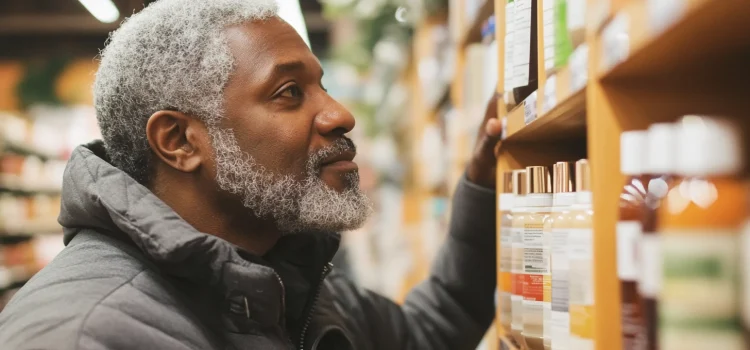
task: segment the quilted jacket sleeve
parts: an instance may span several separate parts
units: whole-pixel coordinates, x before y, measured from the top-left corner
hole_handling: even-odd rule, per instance
[[[495,192],[462,179],[454,196],[449,234],[433,264],[429,278],[410,291],[403,305],[398,305],[386,298],[375,293],[357,288],[343,278],[332,281],[340,302],[354,311],[353,316],[361,318],[361,323],[369,335],[372,349],[434,349],[448,349],[452,350],[475,349],[494,318],[494,292],[496,283],[495,240]]]

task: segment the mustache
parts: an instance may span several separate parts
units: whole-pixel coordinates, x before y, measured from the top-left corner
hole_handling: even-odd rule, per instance
[[[307,167],[309,171],[316,171],[320,169],[324,161],[330,157],[338,155],[347,152],[357,153],[357,149],[355,144],[350,138],[343,136],[336,140],[331,144],[322,148],[314,153],[308,160]]]

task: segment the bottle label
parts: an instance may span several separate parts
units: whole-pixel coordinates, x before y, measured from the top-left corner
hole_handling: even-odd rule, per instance
[[[508,212],[501,212],[500,243],[500,251],[499,281],[500,288],[499,293],[500,315],[500,322],[504,325],[509,325],[511,321],[511,311],[512,279],[512,246],[513,240],[511,218]]]
[[[569,276],[569,305],[570,319],[571,349],[576,349],[574,340],[592,340],[594,335],[594,312],[593,267],[593,229],[570,229],[568,239],[568,254],[570,267]]]
[[[501,291],[511,293],[511,281],[513,241],[512,227],[510,217],[505,213],[501,213],[501,220],[500,239],[501,243],[500,250],[500,264],[499,268],[501,276],[500,284],[501,286]]]
[[[522,294],[523,290],[522,286],[524,281],[523,256],[524,249],[523,248],[523,228],[514,227],[511,231],[512,239],[511,270],[511,307],[512,329],[519,330],[523,328],[523,308],[522,304],[523,298]]]
[[[569,303],[568,282],[569,269],[568,254],[568,236],[569,230],[562,228],[553,228],[552,233],[551,264],[552,277],[551,314],[551,326],[552,350],[569,350],[570,331],[570,318],[568,310]]]
[[[505,27],[506,29],[504,51],[505,62],[504,67],[504,91],[510,91],[516,87],[515,83],[513,55],[514,43],[514,38],[515,34],[514,30],[515,14],[515,2],[509,2],[506,4],[505,19]]]
[[[529,84],[529,78],[531,51],[531,35],[532,15],[537,15],[532,13],[532,0],[517,0],[515,3],[514,16],[515,20],[514,25],[514,37],[513,60],[514,86],[524,86]]]
[[[664,232],[661,236],[662,243],[661,248],[663,260],[662,271],[663,278],[658,307],[660,324],[659,336],[661,348],[665,350],[678,349],[745,349],[739,313],[741,302],[738,279],[739,273],[739,232],[728,230],[712,230],[714,231]]]
[[[661,258],[660,237],[655,234],[643,234],[640,240],[638,249],[640,262],[639,266],[638,285],[638,290],[642,297],[649,298],[657,298],[658,296],[661,284]]]
[[[523,292],[524,300],[537,301],[541,302],[544,301],[544,277],[549,275],[549,257],[544,255],[544,243],[543,224],[525,224],[523,236],[523,259],[524,277]]]
[[[641,235],[641,223],[637,221],[620,221],[617,225],[617,266],[619,279],[625,281],[636,281],[638,274],[637,260],[636,256],[637,252],[637,245]]]

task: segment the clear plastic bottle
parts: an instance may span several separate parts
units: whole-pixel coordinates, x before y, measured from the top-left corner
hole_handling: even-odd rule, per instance
[[[621,133],[621,173],[627,177],[620,195],[619,206],[619,215],[616,230],[617,252],[617,268],[620,285],[621,318],[622,328],[622,350],[642,350],[643,340],[643,323],[641,315],[641,304],[637,289],[638,266],[637,247],[642,235],[642,222],[645,216],[647,188],[650,177],[645,172],[646,155],[645,148],[648,134],[644,131],[630,131]]]
[[[568,228],[565,224],[565,217],[569,214],[575,199],[573,169],[569,162],[558,162],[553,167],[553,206],[550,215],[545,223],[545,238],[550,239],[551,275],[551,283],[549,287],[551,296],[551,303],[548,316],[545,308],[544,339],[544,349],[561,350],[569,350],[569,330],[570,326],[568,308],[568,278],[569,266],[567,254],[568,247],[567,243],[568,233]]]
[[[523,335],[528,349],[535,350],[544,350],[543,339],[544,309],[549,307],[551,300],[551,294],[544,296],[545,284],[551,284],[550,265],[550,249],[545,249],[544,224],[549,216],[552,205],[552,196],[550,176],[548,168],[543,166],[526,167],[527,178],[525,203],[526,213],[523,222],[523,302]]]
[[[523,280],[523,255],[524,251],[523,238],[523,226],[526,214],[525,201],[526,179],[526,169],[522,170],[514,170],[512,182],[514,197],[514,205],[511,211],[512,216],[512,226],[511,235],[512,235],[511,268],[511,335],[514,341],[522,348],[526,348],[526,344],[523,335],[523,296],[522,292]]]
[[[658,230],[661,237],[662,279],[658,307],[659,327],[658,331],[659,347],[663,350],[700,350],[711,349],[734,350],[747,349],[741,326],[741,300],[739,283],[741,230],[747,215],[747,185],[738,177],[743,165],[740,137],[736,125],[718,119],[690,116],[683,118],[678,135],[678,174],[682,176],[680,183],[670,191],[658,214]]]
[[[513,172],[504,172],[501,176],[501,187],[502,193],[500,193],[498,207],[499,211],[498,222],[500,235],[498,252],[499,256],[498,280],[499,288],[499,323],[501,328],[502,334],[509,334],[511,331],[511,321],[512,317],[511,300],[512,291],[511,286],[512,250],[512,244],[513,240],[512,233],[512,220],[513,216],[512,212],[514,196],[512,182],[513,176]]]
[[[570,266],[569,287],[570,337],[570,350],[594,350],[595,315],[594,311],[595,303],[594,294],[593,261],[594,240],[592,199],[590,167],[586,159],[576,162],[576,202],[566,220],[570,228],[568,239],[568,257]]]

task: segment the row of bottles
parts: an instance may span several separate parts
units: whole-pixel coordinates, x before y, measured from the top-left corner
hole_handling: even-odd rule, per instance
[[[499,199],[500,237],[500,322],[506,334],[510,334],[518,344],[527,349],[593,349],[593,244],[591,192],[591,178],[588,161],[584,159],[574,163],[560,162],[553,165],[551,175],[548,167],[534,166],[502,174],[502,192]]]
[[[621,172],[628,177],[620,197],[620,213],[617,228],[618,276],[620,280],[622,319],[622,350],[673,350],[710,349],[737,350],[750,348],[743,337],[742,322],[742,305],[748,305],[750,300],[744,298],[741,284],[744,262],[742,230],[748,215],[748,193],[746,184],[740,177],[743,165],[741,138],[735,125],[721,119],[692,116],[687,116],[675,124],[654,124],[646,131],[629,131],[621,135]]]

